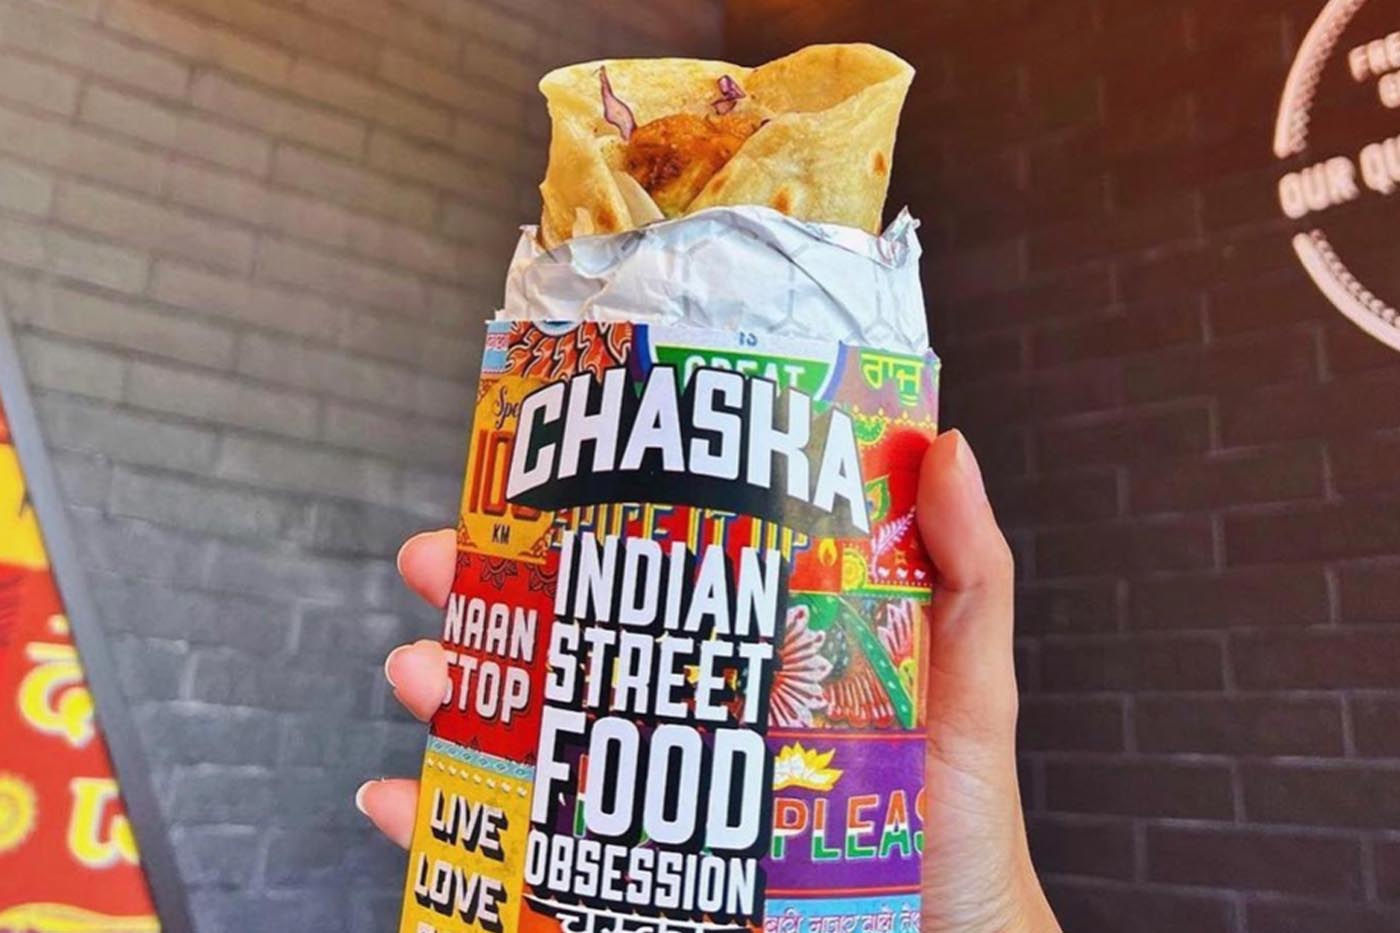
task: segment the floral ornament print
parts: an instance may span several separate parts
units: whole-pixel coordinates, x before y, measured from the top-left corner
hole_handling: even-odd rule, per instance
[[[809,727],[815,725],[814,714],[824,709],[827,703],[823,697],[822,682],[832,670],[831,662],[820,653],[827,635],[811,630],[809,610],[807,606],[795,606],[788,610],[782,643],[778,653],[779,665],[772,685],[770,707],[770,720],[773,725],[786,728]]]

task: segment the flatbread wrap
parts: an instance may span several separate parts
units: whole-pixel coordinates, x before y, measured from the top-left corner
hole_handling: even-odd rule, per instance
[[[540,227],[524,227],[509,270],[504,304],[486,334],[457,527],[458,556],[441,632],[452,675],[425,751],[400,933],[790,933],[831,930],[918,931],[925,836],[935,826],[925,788],[928,617],[934,571],[920,544],[914,512],[919,465],[936,430],[938,361],[928,346],[915,220],[905,210],[880,231],[899,113],[913,72],[899,57],[867,45],[815,46],[754,69],[708,60],[602,60],[556,70],[541,81],[553,125]]]
[[[582,63],[550,71],[539,84],[550,113],[552,132],[547,171],[542,186],[541,244],[549,249],[574,237],[616,233],[717,206],[764,205],[796,219],[846,225],[878,235],[891,170],[898,119],[914,70],[898,56],[868,44],[815,45],[752,69],[720,61],[677,59],[617,60]]]

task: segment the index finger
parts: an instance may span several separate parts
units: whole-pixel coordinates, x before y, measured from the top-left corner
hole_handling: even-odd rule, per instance
[[[456,566],[456,532],[451,528],[419,533],[409,538],[402,546],[397,557],[397,567],[406,584],[427,602],[437,608],[444,608],[450,591]]]

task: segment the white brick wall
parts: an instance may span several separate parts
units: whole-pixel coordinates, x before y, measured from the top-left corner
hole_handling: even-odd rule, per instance
[[[349,798],[360,778],[416,770],[423,732],[394,708],[378,667],[385,646],[432,632],[436,620],[402,593],[391,560],[405,532],[452,522],[483,320],[496,304],[517,224],[533,219],[548,127],[533,83],[552,65],[612,54],[720,54],[721,8],[717,0],[660,0],[647,4],[591,0],[0,0],[0,294],[19,329],[21,350],[118,662],[158,779],[200,930],[392,930],[404,861],[353,813]]]

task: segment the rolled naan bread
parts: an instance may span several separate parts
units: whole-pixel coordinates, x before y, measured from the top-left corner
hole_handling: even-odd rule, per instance
[[[815,45],[753,69],[722,62],[684,59],[612,60],[571,65],[548,73],[540,83],[553,122],[548,167],[542,186],[541,242],[547,249],[578,236],[613,233],[716,206],[761,205],[799,219],[845,225],[879,234],[899,116],[914,71],[902,58],[869,44]]]

